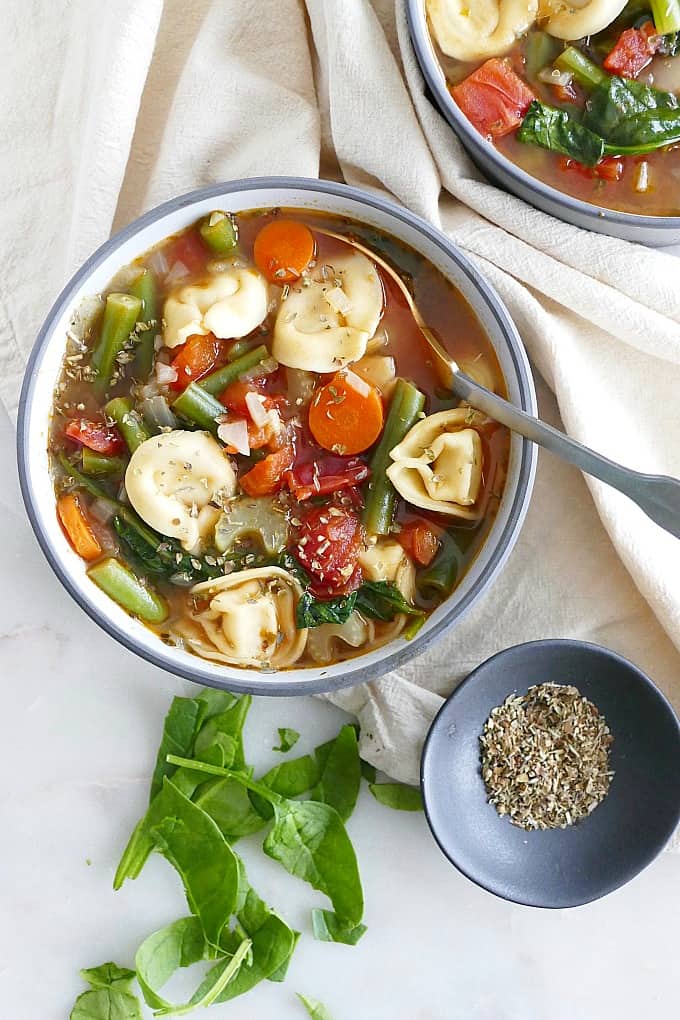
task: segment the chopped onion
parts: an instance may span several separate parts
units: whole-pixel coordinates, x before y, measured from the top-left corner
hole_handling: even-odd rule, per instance
[[[268,421],[268,413],[263,404],[264,399],[261,395],[251,391],[246,394],[245,401],[248,411],[252,420],[257,427],[264,427]]]
[[[140,404],[140,409],[145,420],[158,429],[168,428],[172,429],[177,427],[178,420],[171,410],[165,397],[160,394],[155,394],[146,397]]]
[[[239,378],[244,381],[246,381],[261,377],[261,376],[271,374],[277,370],[279,365],[275,359],[270,357],[265,359],[242,374]]]
[[[650,181],[649,164],[646,160],[638,164],[635,178],[634,187],[636,192],[640,193],[644,193],[648,191],[650,186]]]
[[[178,378],[177,369],[159,360],[156,363],[155,369],[156,379],[159,385],[166,385],[175,382]]]
[[[116,510],[115,505],[108,500],[98,498],[93,500],[88,509],[97,520],[104,524],[108,523],[115,514]]]
[[[353,371],[348,370],[344,373],[344,381],[353,389],[363,397],[367,397],[369,395],[371,387],[367,382]]]
[[[247,425],[246,421],[241,419],[237,421],[220,424],[217,431],[218,438],[226,445],[233,447],[237,452],[246,456],[250,454],[250,449]]]
[[[339,287],[334,287],[325,293],[326,300],[333,309],[341,315],[345,316],[352,310],[352,304],[346,293]]]
[[[573,73],[567,70],[562,71],[556,68],[543,68],[537,75],[539,80],[548,84],[564,87],[568,86],[573,81]]]
[[[167,275],[166,280],[167,285],[171,285],[181,280],[190,275],[190,271],[181,261],[177,261],[173,265]]]
[[[165,253],[159,249],[154,251],[149,260],[149,267],[159,276],[164,276],[168,273],[169,265]]]

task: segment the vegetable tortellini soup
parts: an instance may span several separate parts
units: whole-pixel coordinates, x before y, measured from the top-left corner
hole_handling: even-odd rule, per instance
[[[457,585],[483,542],[502,495],[509,449],[508,432],[444,391],[402,295],[377,263],[328,231],[355,238],[394,266],[408,283],[429,323],[471,377],[501,393],[504,385],[493,350],[472,311],[448,281],[414,251],[365,225],[290,209],[237,215],[216,211],[123,269],[92,308],[83,309],[69,331],[63,371],[55,397],[50,443],[59,519],[70,544],[86,562],[91,581],[166,642],[219,665],[267,670],[332,663],[417,632],[426,617]]]
[[[613,210],[648,215],[680,215],[680,2],[672,0],[425,0],[431,35],[453,99],[471,123],[514,163],[540,180],[573,197]]]

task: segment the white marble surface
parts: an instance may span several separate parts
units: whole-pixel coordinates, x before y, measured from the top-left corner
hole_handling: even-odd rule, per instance
[[[128,966],[143,936],[186,911],[174,872],[160,859],[152,859],[140,879],[114,894],[110,879],[130,828],[142,810],[162,719],[172,693],[194,689],[135,658],[96,628],[62,590],[43,559],[24,516],[16,480],[12,427],[0,418],[0,517],[4,539],[0,656],[3,697],[1,736],[5,777],[0,795],[0,1017],[10,1020],[64,1020],[81,986],[77,969],[113,959]],[[365,887],[368,933],[356,949],[318,943],[309,936],[309,910],[321,898],[262,856],[254,839],[245,852],[254,885],[304,935],[284,985],[266,983],[238,1002],[210,1008],[215,1020],[302,1020],[304,1013],[293,995],[298,990],[327,1002],[335,1020],[550,1020],[626,1020],[671,1017],[679,997],[680,967],[676,939],[680,902],[680,856],[664,855],[628,886],[600,902],[571,911],[539,911],[508,904],[476,888],[451,867],[433,843],[422,816],[397,814],[381,807],[364,791],[349,827],[357,849]],[[278,724],[302,730],[301,751],[335,733],[343,714],[320,701],[259,699],[253,708],[246,732],[250,755],[257,764],[268,764]]]

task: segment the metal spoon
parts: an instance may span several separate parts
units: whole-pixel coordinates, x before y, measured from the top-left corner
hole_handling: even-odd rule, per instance
[[[521,410],[506,400],[478,384],[462,372],[426,324],[405,283],[394,269],[378,255],[356,240],[315,226],[317,232],[334,238],[360,251],[389,274],[404,295],[416,324],[437,361],[442,379],[460,398],[466,400],[471,406],[583,471],[616,489],[631,499],[658,525],[680,539],[680,481],[667,476],[644,474],[625,467],[599,454],[537,418]]]

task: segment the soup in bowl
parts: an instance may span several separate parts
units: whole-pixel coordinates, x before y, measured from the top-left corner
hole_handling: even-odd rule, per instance
[[[411,31],[421,64],[447,117],[487,171],[534,204],[581,226],[651,243],[670,244],[680,237],[680,7],[662,0],[627,2],[620,0],[490,0],[472,6],[457,0],[410,0]]]
[[[492,579],[515,540],[529,498],[535,459],[532,447],[445,390],[397,284],[369,253],[386,261],[409,285],[425,318],[467,373],[531,411],[534,391],[521,344],[496,297],[445,237],[391,204],[339,185],[276,179],[228,185],[198,192],[156,209],[99,250],[69,285],[47,320],[29,366],[22,400],[19,445],[23,492],[35,530],[61,580],[91,616],[124,644],[165,668],[204,683],[269,694],[322,690],[374,677],[416,653],[465,610]]]

